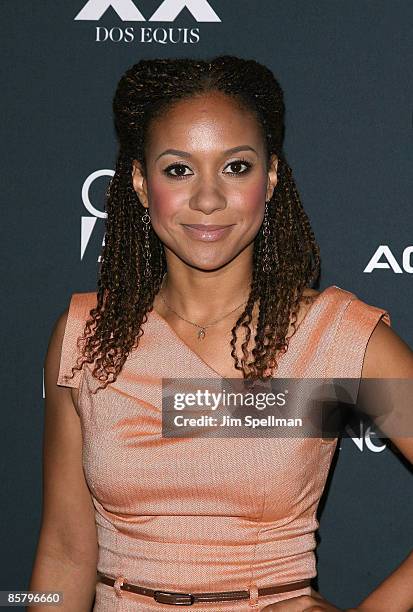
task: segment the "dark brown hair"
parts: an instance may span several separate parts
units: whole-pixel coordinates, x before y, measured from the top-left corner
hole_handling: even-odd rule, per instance
[[[266,369],[274,370],[277,366],[275,354],[288,348],[287,332],[291,320],[294,331],[303,290],[318,278],[320,271],[320,253],[307,215],[302,206],[292,173],[283,153],[284,127],[284,106],[282,89],[270,70],[256,61],[225,55],[206,61],[195,59],[163,59],[141,60],[126,71],[118,83],[113,102],[114,119],[119,142],[116,170],[107,191],[106,212],[106,233],[98,277],[97,306],[90,311],[81,340],[82,353],[72,371],[81,369],[84,363],[94,363],[93,376],[104,383],[103,388],[116,380],[131,350],[139,346],[139,339],[166,270],[166,262],[162,243],[150,226],[151,276],[144,277],[143,228],[141,217],[146,211],[133,188],[131,172],[133,159],[138,160],[146,173],[144,150],[153,121],[180,100],[213,91],[223,92],[256,116],[262,130],[268,162],[272,153],[278,156],[277,184],[268,206],[270,271],[265,273],[262,263],[263,239],[262,225],[254,241],[252,281],[249,297],[244,310],[232,329],[231,352],[236,369],[243,371],[244,378],[266,380]],[[254,349],[248,350],[251,333],[252,310],[259,299],[259,313]],[[240,360],[236,353],[237,330],[242,326],[247,333],[241,347],[243,355]]]

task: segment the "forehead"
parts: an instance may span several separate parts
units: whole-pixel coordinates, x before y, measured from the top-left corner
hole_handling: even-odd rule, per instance
[[[205,146],[226,149],[241,143],[238,140],[242,139],[242,144],[248,141],[259,147],[262,139],[260,127],[256,117],[251,111],[242,107],[237,101],[221,92],[210,92],[181,100],[175,103],[152,122],[149,131],[148,147],[152,150],[167,146],[201,148]]]

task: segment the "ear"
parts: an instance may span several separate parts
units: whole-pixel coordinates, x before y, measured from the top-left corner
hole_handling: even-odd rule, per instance
[[[268,172],[267,187],[266,197],[266,201],[270,200],[272,196],[278,180],[277,173],[278,161],[278,157],[274,154],[272,154],[270,160],[270,164]]]
[[[140,201],[145,208],[149,207],[148,201],[147,190],[147,183],[141,164],[138,160],[134,159],[132,162],[132,179],[133,187],[138,196]]]

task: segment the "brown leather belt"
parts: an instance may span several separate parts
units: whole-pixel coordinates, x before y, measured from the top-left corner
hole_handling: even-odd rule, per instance
[[[125,578],[120,577],[117,579],[111,578],[105,575],[98,573],[98,581],[110,586],[114,586],[117,581],[116,590],[117,589],[151,597],[159,603],[175,605],[191,605],[198,602],[229,601],[243,600],[250,598],[250,591],[248,590],[218,592],[186,593],[168,591],[160,590],[156,590],[128,583]],[[304,579],[297,582],[281,585],[258,588],[258,596],[268,595],[286,592],[303,588],[310,586],[311,579]]]

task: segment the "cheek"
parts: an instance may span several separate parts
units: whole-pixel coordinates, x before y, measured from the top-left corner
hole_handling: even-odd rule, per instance
[[[261,207],[265,198],[265,191],[263,188],[262,182],[257,182],[250,187],[246,192],[246,196],[251,204],[252,205],[257,207]]]
[[[262,181],[255,181],[250,184],[245,186],[238,194],[237,198],[239,209],[245,214],[246,218],[251,219],[258,220],[259,216],[264,212],[265,197],[266,191],[263,185]]]
[[[241,188],[229,189],[226,195],[229,208],[238,209],[239,213],[249,222],[261,222],[264,209],[266,190],[266,186],[261,177],[244,184]],[[185,208],[187,204],[188,194],[181,188],[173,189],[167,182],[153,180],[148,185],[148,193],[151,206],[151,216],[155,224],[162,219],[163,222]]]
[[[166,219],[175,213],[182,204],[182,195],[175,191],[169,186],[163,182],[152,181],[148,187],[148,193],[151,206],[151,217],[154,219]]]

